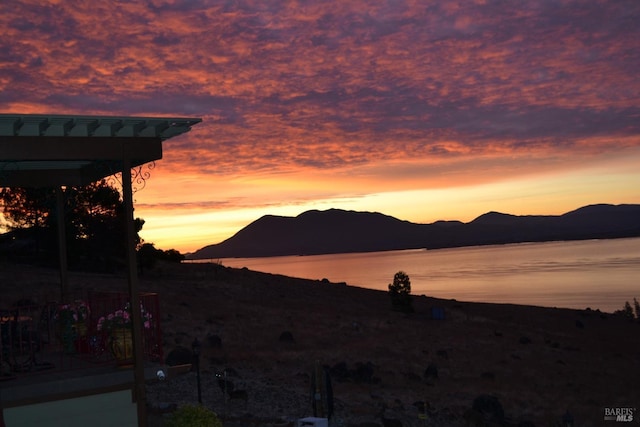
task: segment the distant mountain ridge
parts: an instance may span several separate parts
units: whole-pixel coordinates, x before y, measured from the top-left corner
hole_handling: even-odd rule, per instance
[[[311,210],[294,217],[266,215],[253,222],[228,239],[220,243],[206,246],[188,255],[187,259],[201,259],[243,257],[256,257],[364,252],[423,248],[430,249],[497,244],[567,240],[602,239],[640,236],[640,205],[625,204],[621,205],[600,204],[586,206],[562,215],[533,215],[519,216],[490,211],[467,223],[456,221],[439,221],[429,224],[417,224],[375,212],[364,212],[330,209],[325,211]]]

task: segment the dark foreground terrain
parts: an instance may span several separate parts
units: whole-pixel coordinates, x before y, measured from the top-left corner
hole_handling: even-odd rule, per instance
[[[165,356],[180,347],[189,348],[195,337],[202,341],[202,394],[204,404],[225,418],[225,426],[287,426],[300,417],[311,416],[311,379],[316,363],[328,367],[334,392],[334,425],[367,427],[392,425],[413,426],[431,425],[472,426],[488,425],[557,426],[568,410],[577,426],[599,426],[617,423],[603,421],[605,408],[640,406],[640,324],[600,311],[473,303],[414,296],[415,313],[408,315],[392,311],[387,293],[320,281],[311,281],[230,268],[215,264],[161,265],[141,276],[141,289],[160,293]],[[58,295],[57,271],[0,265],[4,295],[11,291],[13,298],[52,299]],[[195,373],[191,372],[148,385],[148,400],[153,409],[163,404],[197,402]],[[126,290],[126,279],[117,276],[71,273],[71,286],[78,295],[88,288]],[[226,400],[214,374],[226,371],[240,398]],[[163,416],[152,411],[151,424],[163,425]],[[434,307],[444,313],[444,319],[433,319]],[[419,417],[426,401],[427,421]],[[390,424],[392,418],[402,424]]]

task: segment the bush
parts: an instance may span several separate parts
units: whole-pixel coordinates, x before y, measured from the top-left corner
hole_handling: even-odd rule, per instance
[[[413,311],[411,292],[411,284],[409,276],[404,271],[399,271],[394,275],[393,284],[388,285],[391,302],[393,309],[399,311],[406,313],[412,313]]]
[[[150,269],[154,268],[158,261],[163,261],[171,263],[181,263],[185,258],[185,256],[175,249],[164,250],[156,249],[153,243],[144,243],[137,249],[138,265],[141,270]]]
[[[640,304],[635,297],[633,300],[634,303],[633,308],[629,302],[630,301],[626,301],[622,310],[615,310],[614,314],[620,315],[631,320],[636,320],[640,321]],[[635,314],[634,312],[635,309]]]
[[[184,405],[172,414],[167,423],[167,427],[223,427],[222,423],[214,412],[201,405]]]

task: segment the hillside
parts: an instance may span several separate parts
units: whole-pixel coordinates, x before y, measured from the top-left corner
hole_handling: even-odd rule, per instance
[[[378,213],[347,211],[335,209],[324,211],[307,211],[296,217],[287,217],[267,215],[250,224],[228,239],[218,244],[208,245],[186,256],[190,259],[204,259],[238,257],[252,257],[362,252],[423,248],[432,249],[453,247],[561,240],[632,237],[640,236],[640,205],[614,205],[600,204],[587,206],[561,215],[551,216],[518,216],[495,212],[486,213],[468,223],[457,221],[438,221],[431,224],[416,224]]]
[[[392,311],[387,293],[323,281],[311,281],[206,263],[200,264],[161,264],[140,278],[141,291],[159,293],[164,354],[168,357],[175,349],[189,349],[195,337],[202,341],[202,402],[225,418],[225,427],[293,427],[295,419],[311,415],[310,398],[311,374],[316,361],[329,368],[334,393],[336,425],[347,427],[383,427],[382,417],[401,421],[404,427],[425,426],[418,418],[420,405],[428,402],[428,426],[555,426],[568,410],[578,426],[602,426],[604,407],[635,407],[640,400],[636,371],[640,350],[640,341],[635,340],[640,324],[611,314],[590,310],[573,310],[499,304],[483,304],[415,296],[412,316]],[[7,283],[21,283],[6,289],[3,300],[8,304],[26,296],[37,301],[50,301],[58,292],[58,270],[0,263],[0,272]],[[191,372],[162,382],[149,382],[147,390],[149,405],[197,403],[196,374]],[[126,279],[121,276],[70,272],[70,288],[78,295],[87,290],[126,290]],[[247,400],[225,400],[215,374],[226,370],[237,388],[247,391]],[[484,410],[472,411],[473,403],[482,396],[494,396]],[[433,307],[444,310],[444,320],[431,317]],[[162,414],[157,414],[150,426],[164,426]]]

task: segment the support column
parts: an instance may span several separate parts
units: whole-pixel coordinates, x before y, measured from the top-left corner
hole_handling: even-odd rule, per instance
[[[144,369],[144,358],[142,328],[141,306],[137,270],[137,266],[135,242],[136,242],[135,234],[133,200],[131,165],[131,160],[126,146],[123,145],[123,161],[122,176],[123,198],[125,213],[128,272],[129,295],[131,307],[134,361],[134,397],[137,408],[139,427],[147,427],[146,395]]]
[[[60,287],[60,297],[62,302],[68,302],[69,295],[68,274],[67,246],[66,243],[65,211],[64,192],[62,187],[56,187],[56,203],[57,219],[58,239],[59,261]]]

